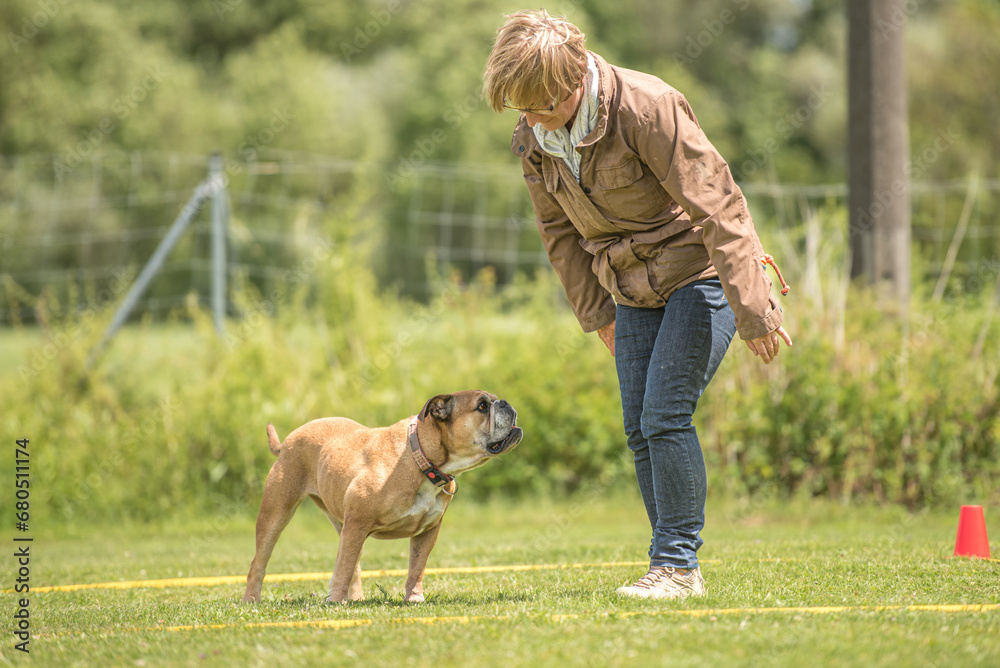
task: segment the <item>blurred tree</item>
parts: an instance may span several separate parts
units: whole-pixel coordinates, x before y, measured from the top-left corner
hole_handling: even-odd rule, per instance
[[[903,0],[848,0],[849,39],[849,166],[848,170],[850,237],[852,261],[851,276],[872,285],[890,284],[889,291],[901,313],[905,316],[909,299],[911,227],[910,210],[910,181],[906,166],[908,158],[908,124],[904,32],[907,16]]]
[[[0,154],[49,153],[57,160],[83,159],[96,151],[166,150],[205,154],[218,147],[233,157],[252,156],[254,146],[326,154],[376,165],[372,186],[383,190],[377,215],[389,226],[402,224],[409,194],[405,177],[394,191],[387,181],[414,165],[437,161],[495,163],[516,172],[517,164],[508,151],[513,114],[494,114],[479,99],[482,66],[504,15],[523,7],[508,0],[282,0],[253,4],[243,0],[166,0],[158,3],[106,0],[41,3],[37,0],[6,0],[0,4],[0,61]],[[681,90],[740,181],[841,182],[846,170],[846,15],[843,0],[624,0],[611,4],[595,0],[559,0],[547,9],[567,16],[587,32],[589,45],[617,65],[650,72]],[[1000,7],[994,0],[926,0],[905,4],[909,59],[928,65],[909,68],[912,169],[914,180],[963,177],[978,167],[986,178],[996,176],[1000,134],[992,130],[1000,96],[993,84],[1000,67]],[[284,109],[289,119],[280,132],[261,134]]]
[[[942,179],[964,177],[976,170],[991,179],[1000,176],[1000,133],[996,129],[996,120],[1000,115],[1000,90],[996,84],[1000,65],[1000,51],[996,37],[1000,32],[1000,4],[992,0],[964,0],[944,3],[933,12],[915,14],[907,24],[909,61],[923,65],[909,68],[912,170],[915,179]]]

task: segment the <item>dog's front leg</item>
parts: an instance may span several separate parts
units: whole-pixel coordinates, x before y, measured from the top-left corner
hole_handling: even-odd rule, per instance
[[[368,527],[353,524],[347,519],[340,533],[340,538],[334,572],[330,582],[330,588],[327,602],[346,602],[350,600],[360,600],[362,596],[360,576],[360,558],[364,542],[369,534]]]
[[[423,577],[429,555],[435,544],[438,536],[441,524],[440,519],[436,524],[423,533],[410,538],[410,550],[408,575],[405,587],[405,601],[413,603],[424,602],[423,589]]]

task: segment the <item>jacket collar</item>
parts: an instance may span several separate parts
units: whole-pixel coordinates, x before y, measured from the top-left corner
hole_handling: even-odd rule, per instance
[[[602,58],[598,55],[590,52],[596,64],[599,77],[598,86],[598,120],[593,130],[581,141],[580,146],[589,146],[597,142],[606,134],[609,123],[611,106],[617,95],[618,89],[617,78],[611,66]]]
[[[578,145],[584,147],[594,144],[606,134],[609,124],[610,110],[618,95],[618,82],[612,66],[596,53],[589,52],[595,61],[599,75],[598,88],[598,113],[597,122],[593,130]],[[541,150],[532,130],[528,125],[522,113],[514,130],[511,147],[512,153],[517,157],[522,158],[537,150]]]

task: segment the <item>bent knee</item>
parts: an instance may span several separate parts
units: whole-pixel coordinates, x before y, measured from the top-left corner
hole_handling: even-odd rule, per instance
[[[666,438],[673,434],[693,430],[693,413],[689,411],[660,411],[652,412],[646,411],[643,415],[641,423],[642,436],[645,441]]]

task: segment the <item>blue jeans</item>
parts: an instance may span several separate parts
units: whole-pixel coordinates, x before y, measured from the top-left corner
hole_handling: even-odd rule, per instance
[[[637,308],[617,305],[615,351],[628,447],[633,451],[638,483],[652,530],[652,539],[649,554],[651,567],[668,566],[685,569],[698,567],[697,551],[703,543],[699,533],[704,526],[707,483],[704,459],[692,418],[698,401],[721,362],[735,333],[735,319],[718,279],[707,279],[684,286],[671,295],[665,306],[660,308]]]

